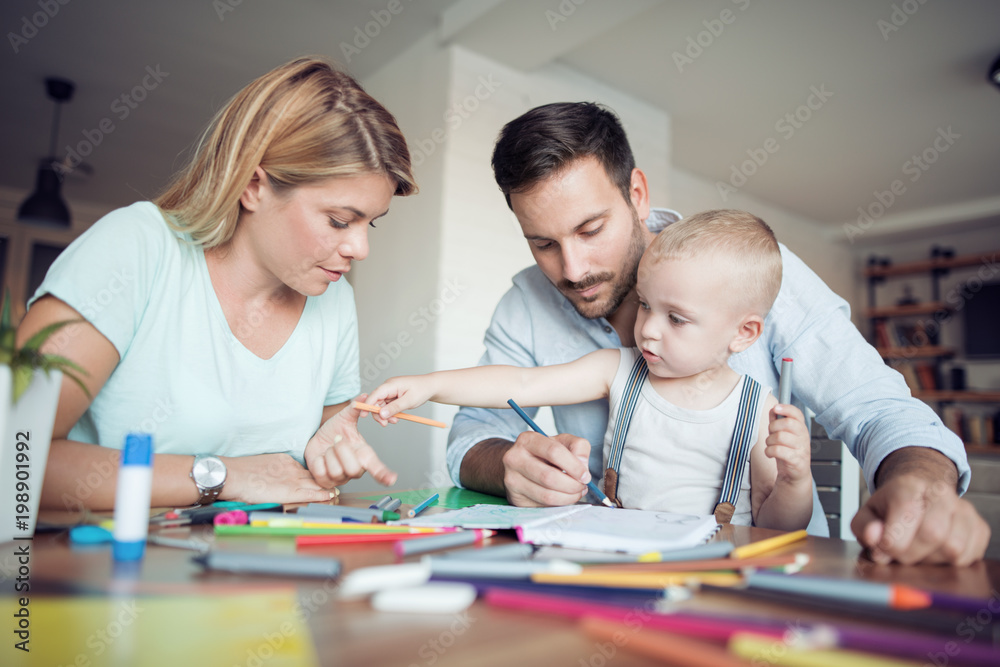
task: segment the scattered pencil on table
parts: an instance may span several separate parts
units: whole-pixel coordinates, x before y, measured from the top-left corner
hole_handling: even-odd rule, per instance
[[[933,608],[953,610],[972,614],[984,608],[989,600],[934,593],[904,585],[858,580],[848,580],[829,577],[801,576],[790,577],[768,572],[754,572],[746,574],[746,583],[749,588],[754,588],[821,597],[835,600],[880,606],[900,610],[912,610]]]
[[[447,428],[446,424],[442,422],[418,416],[400,412],[392,416],[404,420],[410,421],[416,423],[443,428]],[[377,414],[381,409],[380,407],[356,401],[353,401],[351,407],[361,410]]]
[[[434,493],[433,495],[423,501],[407,512],[407,516],[411,518],[415,517],[421,512],[439,499],[439,493]]]
[[[370,505],[369,508],[372,509],[377,509],[379,510],[384,509],[385,505],[392,501],[392,497],[389,495],[387,495],[382,497],[379,501]]]
[[[733,549],[730,554],[730,558],[742,559],[757,556],[775,550],[802,540],[806,538],[808,534],[806,530],[798,530],[755,542]]]
[[[493,530],[474,529],[470,530],[458,531],[447,534],[430,536],[417,541],[399,542],[394,547],[395,554],[400,558],[412,555],[426,553],[439,550],[479,543],[495,534]]]
[[[390,512],[397,512],[402,504],[402,500],[398,498],[394,498],[383,507],[383,511]]]
[[[341,568],[340,561],[331,558],[302,556],[297,554],[279,554],[245,553],[222,551],[213,551],[192,557],[193,561],[208,569],[228,571],[238,573],[243,573],[322,578],[334,578],[339,575]]]
[[[547,437],[543,430],[527,415],[513,399],[509,399],[507,402],[510,406],[525,422],[532,429],[539,434]],[[610,507],[614,507],[614,503],[591,481],[586,483],[590,490],[599,500],[604,505]]]

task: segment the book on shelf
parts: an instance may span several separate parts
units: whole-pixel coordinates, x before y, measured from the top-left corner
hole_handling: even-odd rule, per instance
[[[961,407],[954,405],[947,405],[942,408],[942,420],[946,428],[955,433],[963,442],[967,441],[967,433],[965,415]]]
[[[937,374],[935,366],[927,363],[916,364],[916,372],[921,390],[924,391],[933,391],[938,389]]]

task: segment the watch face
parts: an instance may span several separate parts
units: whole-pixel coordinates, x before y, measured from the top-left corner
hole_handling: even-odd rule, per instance
[[[215,457],[207,457],[198,460],[195,464],[192,474],[198,485],[205,488],[213,488],[222,485],[226,478],[226,469],[221,460]]]

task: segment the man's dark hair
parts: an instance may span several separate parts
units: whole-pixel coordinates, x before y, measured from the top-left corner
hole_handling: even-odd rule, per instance
[[[623,127],[617,115],[607,107],[589,102],[555,103],[534,108],[506,124],[499,135],[492,157],[492,164],[496,181],[504,195],[510,208],[511,194],[525,191],[554,174],[577,159],[592,156],[598,159],[611,181],[618,187],[626,201],[630,202],[630,183],[635,161]]]

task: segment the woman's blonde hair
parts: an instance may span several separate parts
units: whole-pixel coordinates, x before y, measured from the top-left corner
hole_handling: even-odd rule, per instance
[[[191,161],[155,201],[173,228],[189,234],[194,242],[208,248],[224,244],[233,236],[241,210],[240,198],[258,166],[265,171],[272,187],[278,190],[314,183],[327,178],[372,173],[383,173],[395,182],[395,195],[407,196],[416,192],[407,144],[392,115],[362,89],[358,82],[320,58],[305,57],[276,68],[247,85],[218,112],[195,147]]]

